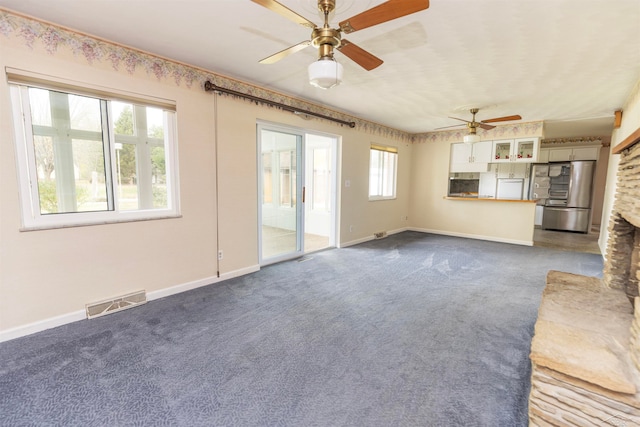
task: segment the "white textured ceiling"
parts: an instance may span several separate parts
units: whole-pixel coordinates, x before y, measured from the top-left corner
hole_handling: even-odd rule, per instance
[[[386,61],[378,68],[367,72],[338,52],[335,57],[345,66],[344,84],[326,91],[309,86],[305,70],[318,54],[311,46],[272,65],[257,64],[260,59],[309,38],[310,31],[248,0],[0,0],[0,6],[180,61],[320,104],[366,119],[413,133],[419,133],[459,123],[446,116],[469,118],[468,108],[481,107],[478,120],[520,113],[524,121],[548,120],[555,137],[610,135],[614,111],[622,106],[640,75],[640,0],[432,0],[427,10],[350,34],[347,39]],[[337,9],[330,22],[335,23],[383,2],[379,0],[337,0]],[[322,22],[315,0],[279,0],[283,4],[318,24]]]

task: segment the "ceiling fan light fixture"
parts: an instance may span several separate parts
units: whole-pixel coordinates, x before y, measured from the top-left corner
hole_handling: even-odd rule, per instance
[[[309,82],[312,85],[322,89],[329,89],[340,84],[342,82],[343,74],[343,66],[332,58],[328,59],[322,58],[310,64],[308,68]]]
[[[480,142],[480,136],[474,133],[472,134],[470,134],[464,135],[463,139],[464,143],[471,144],[478,142]]]

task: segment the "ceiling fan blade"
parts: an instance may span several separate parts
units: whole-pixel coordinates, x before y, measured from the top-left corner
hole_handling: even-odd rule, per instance
[[[284,17],[298,24],[312,29],[316,28],[315,24],[278,2],[274,0],[251,0],[251,1],[279,14]]]
[[[311,41],[304,41],[297,44],[287,48],[270,56],[266,57],[259,61],[259,63],[266,64],[272,64],[292,54],[304,49],[311,44]]]
[[[429,0],[390,0],[365,11],[339,23],[339,29],[345,33],[349,33],[366,28],[401,17],[429,8]]]
[[[481,123],[476,123],[477,126],[485,130],[490,130],[495,128],[496,126],[484,124],[485,123],[479,122]]]
[[[449,118],[461,121],[468,123],[472,123],[473,122],[463,119],[462,119],[455,117],[448,116],[448,118]]]
[[[455,125],[440,127],[433,129],[436,130],[451,128],[456,127],[467,126],[463,124],[457,124],[459,125]]]
[[[481,121],[481,123],[489,123],[503,121],[520,120],[523,118],[519,115],[510,115],[512,116],[507,116],[503,117],[495,118],[484,120]]]
[[[375,56],[356,45],[348,41],[349,40],[342,39],[341,44],[338,48],[339,51],[362,67],[368,71],[369,71],[381,65],[383,61]]]

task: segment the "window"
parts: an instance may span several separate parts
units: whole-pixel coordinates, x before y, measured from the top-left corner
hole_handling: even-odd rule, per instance
[[[395,199],[396,195],[397,150],[397,148],[391,147],[386,147],[375,145],[371,145],[370,154],[369,192],[369,200]]]
[[[44,228],[178,216],[177,177],[175,142],[175,113],[169,110],[140,103],[129,103],[81,94],[13,84],[11,88],[14,111],[24,228]]]

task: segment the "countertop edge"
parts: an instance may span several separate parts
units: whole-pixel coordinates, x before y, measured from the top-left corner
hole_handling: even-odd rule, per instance
[[[535,203],[539,201],[535,199],[533,200],[505,199],[485,198],[467,197],[455,197],[443,196],[443,199],[447,200],[466,201],[483,201],[494,202],[527,203]]]

